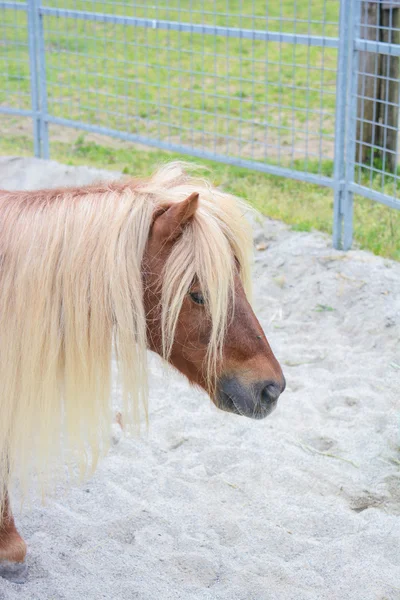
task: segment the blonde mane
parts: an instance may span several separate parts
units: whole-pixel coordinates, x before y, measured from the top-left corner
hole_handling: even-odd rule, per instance
[[[80,475],[84,475],[107,449],[111,422],[111,368],[113,351],[117,360],[123,393],[124,420],[137,425],[147,412],[147,374],[146,323],[143,303],[142,262],[154,213],[160,207],[183,200],[193,192],[200,192],[199,208],[194,218],[177,241],[166,264],[162,284],[162,333],[164,358],[168,359],[182,302],[195,275],[199,280],[212,322],[207,368],[210,374],[221,349],[227,324],[229,299],[232,295],[235,257],[239,263],[244,287],[249,290],[249,258],[251,250],[251,233],[243,213],[248,209],[235,198],[188,174],[191,167],[176,162],[160,168],[151,178],[68,189],[33,192],[0,192],[0,488],[6,489],[12,473],[25,485],[30,474],[35,474],[45,492],[58,464],[78,465]]]

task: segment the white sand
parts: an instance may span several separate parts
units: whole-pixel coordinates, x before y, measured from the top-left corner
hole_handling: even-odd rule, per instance
[[[267,220],[255,228],[256,243],[267,249],[256,251],[255,309],[287,377],[287,389],[273,415],[261,423],[217,411],[206,397],[192,389],[176,374],[168,382],[156,359],[151,372],[151,426],[148,438],[117,442],[90,482],[59,495],[44,508],[37,502],[18,517],[20,529],[29,545],[27,582],[22,586],[0,580],[0,600],[175,600],[400,600],[400,341],[400,264],[357,250],[346,254],[332,250],[330,238],[320,233],[297,233],[280,223]],[[69,168],[31,160],[0,161],[0,187],[38,187],[92,179],[99,175],[94,170]],[[322,305],[334,309],[317,311]]]

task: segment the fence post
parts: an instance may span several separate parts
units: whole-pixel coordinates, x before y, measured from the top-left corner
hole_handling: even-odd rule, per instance
[[[345,187],[345,145],[346,135],[345,130],[347,93],[348,71],[349,47],[351,40],[351,36],[349,36],[349,29],[348,14],[346,2],[342,0],[340,4],[339,29],[339,42],[337,66],[336,89],[335,130],[334,171],[334,203],[333,226],[333,246],[338,249],[341,248],[342,242],[343,216],[343,206]]]
[[[350,31],[349,40],[351,45],[350,50],[348,76],[350,80],[350,87],[348,91],[348,103],[346,119],[346,145],[345,158],[346,162],[345,177],[345,182],[342,207],[343,211],[343,239],[342,246],[343,250],[347,250],[351,248],[353,236],[353,193],[349,188],[349,184],[354,183],[355,169],[356,139],[357,121],[358,91],[359,61],[359,51],[355,48],[354,40],[359,36],[360,26],[361,0],[350,0],[351,8],[349,18],[349,27]]]
[[[43,17],[40,10],[41,4],[41,0],[32,0],[35,4],[36,24],[37,46],[37,57],[39,84],[39,91],[41,115],[40,125],[41,149],[41,157],[47,159],[49,158],[49,139],[48,132],[47,109],[47,93],[46,76],[45,53]]]
[[[399,109],[400,90],[399,81],[399,64],[400,60],[398,56],[381,55],[380,60],[380,73],[382,77],[380,84],[380,92],[379,96],[380,104],[380,112],[381,123],[378,127],[378,145],[383,149],[383,169],[392,173],[396,173],[397,165],[398,137]],[[381,40],[386,43],[399,45],[400,40],[400,33],[399,29],[400,21],[400,0],[392,0],[381,5]]]
[[[359,164],[370,164],[377,153],[384,161],[384,170],[395,173],[397,165],[397,141],[399,89],[399,57],[382,55],[369,51],[361,51],[359,62],[361,66],[358,87],[358,114],[356,156]],[[390,0],[389,2],[364,0],[360,0],[361,6],[360,38],[372,41],[399,44],[399,16],[400,0]],[[378,153],[375,148],[378,147]]]
[[[39,95],[39,85],[37,63],[36,25],[35,0],[27,0],[27,7],[28,31],[29,58],[30,72],[31,103],[33,115],[33,127],[34,153],[36,157],[41,157],[41,117]]]

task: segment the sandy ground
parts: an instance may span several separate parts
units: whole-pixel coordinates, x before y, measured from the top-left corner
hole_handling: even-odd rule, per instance
[[[332,250],[329,237],[318,233],[299,233],[278,222],[268,220],[256,225],[255,308],[272,346],[283,367],[288,385],[275,413],[265,421],[256,422],[217,411],[203,394],[192,390],[180,376],[172,375],[168,382],[157,360],[151,359],[150,433],[140,440],[118,439],[91,481],[68,492],[63,490],[44,507],[36,501],[17,518],[20,528],[29,545],[27,582],[22,586],[0,580],[0,600],[174,600],[400,600],[400,264],[357,250],[346,254]],[[99,172],[24,159],[1,159],[0,164],[0,186],[9,188],[36,187],[88,181],[99,176]]]

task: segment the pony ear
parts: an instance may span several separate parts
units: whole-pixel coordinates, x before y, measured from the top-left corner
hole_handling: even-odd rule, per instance
[[[153,224],[153,232],[158,238],[164,242],[174,240],[181,234],[184,227],[187,223],[191,221],[198,207],[199,193],[194,192],[184,200],[178,203],[173,203],[161,212],[156,213]]]

